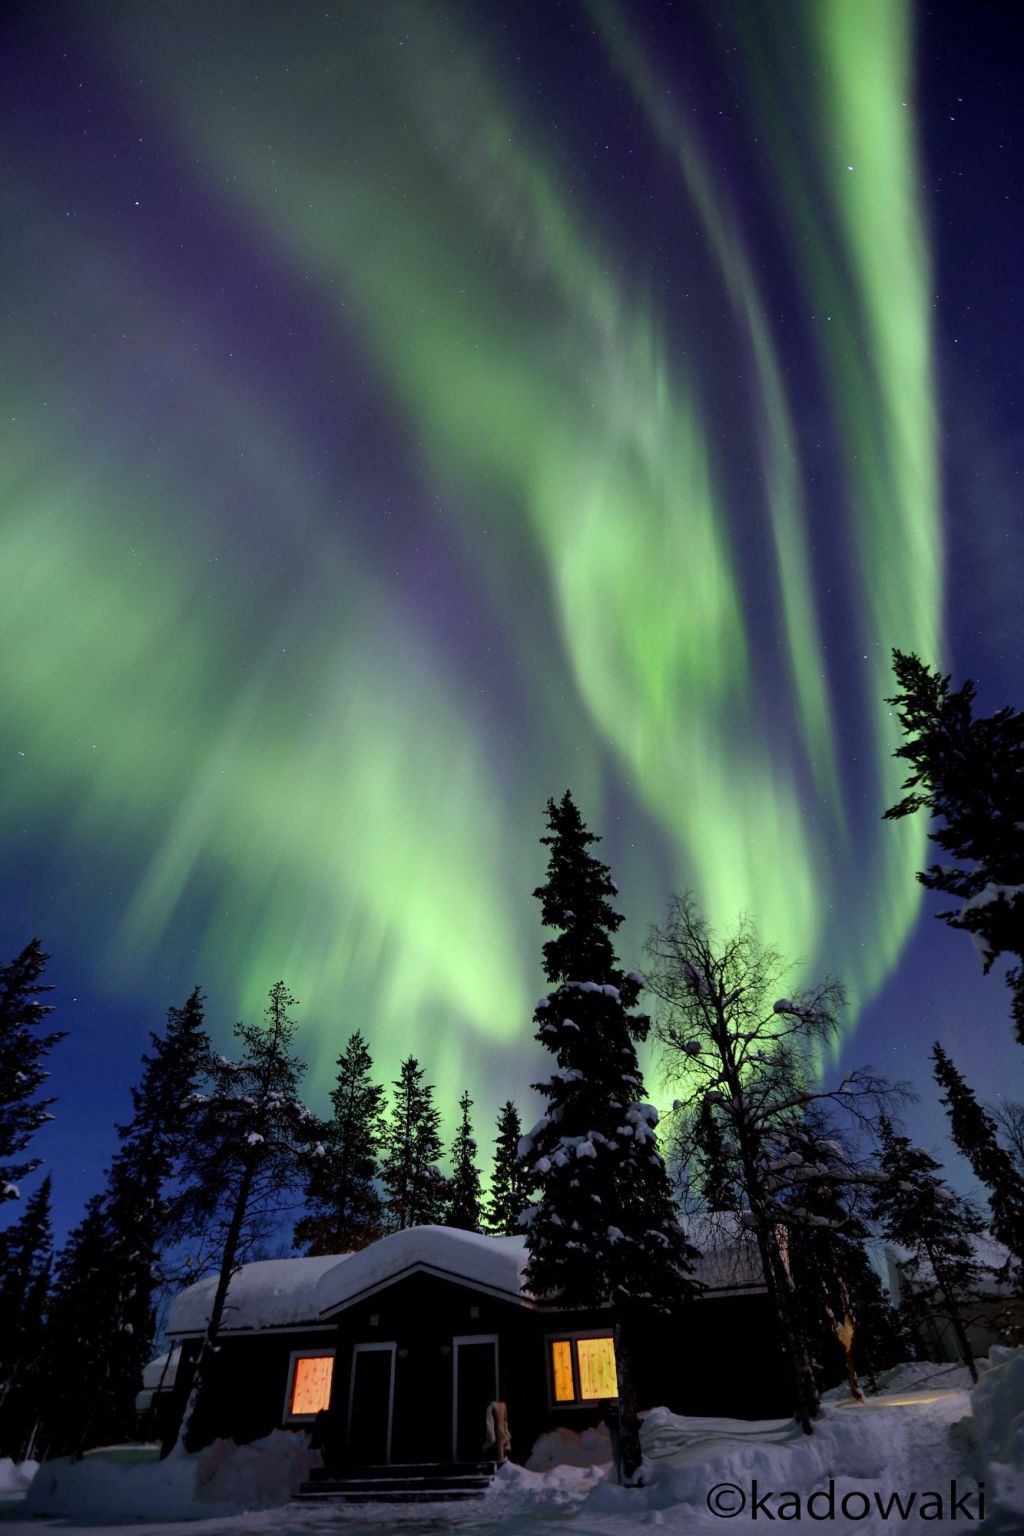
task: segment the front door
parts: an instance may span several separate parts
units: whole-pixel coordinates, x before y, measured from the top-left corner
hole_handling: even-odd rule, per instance
[[[453,1341],[453,1452],[455,1461],[476,1461],[481,1459],[487,1435],[487,1406],[498,1398],[498,1340],[496,1335],[456,1337]]]
[[[369,1466],[390,1462],[393,1409],[396,1343],[384,1343],[358,1344],[354,1347],[349,1402],[348,1429],[348,1461],[356,1465]]]

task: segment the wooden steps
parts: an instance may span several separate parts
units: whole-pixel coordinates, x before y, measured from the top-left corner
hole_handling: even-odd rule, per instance
[[[303,1502],[384,1503],[428,1503],[479,1499],[484,1496],[496,1469],[494,1461],[479,1462],[399,1463],[374,1466],[349,1466],[312,1469],[309,1480],[303,1483],[294,1498]]]

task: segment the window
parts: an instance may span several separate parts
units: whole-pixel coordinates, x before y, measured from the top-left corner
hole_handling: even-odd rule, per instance
[[[312,1420],[318,1412],[328,1409],[330,1403],[334,1361],[334,1350],[294,1352],[291,1357],[285,1406],[285,1420]]]
[[[577,1335],[548,1339],[551,1395],[554,1404],[583,1404],[615,1397],[618,1391],[613,1341],[611,1335]]]

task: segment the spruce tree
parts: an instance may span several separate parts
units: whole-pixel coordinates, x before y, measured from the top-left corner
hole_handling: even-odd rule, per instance
[[[211,1053],[206,1060],[203,1088],[192,1096],[195,1112],[189,1143],[185,1185],[178,1203],[184,1228],[214,1240],[219,1257],[216,1287],[181,1426],[181,1437],[187,1451],[199,1450],[212,1436],[207,1410],[218,1361],[218,1339],[230,1282],[254,1236],[279,1220],[280,1209],[302,1177],[311,1116],[297,1096],[306,1067],[291,1050],[297,1027],[289,1011],[296,1003],[281,980],[271,987],[262,1024],[236,1023],[234,1033],[242,1052],[236,1061]]]
[[[461,1119],[452,1150],[452,1174],[449,1184],[449,1200],[446,1221],[447,1226],[475,1232],[480,1231],[481,1222],[481,1189],[480,1174],[476,1164],[477,1143],[473,1137],[469,1113],[473,1101],[466,1090],[459,1101]]]
[[[543,924],[557,933],[543,945],[544,972],[553,989],[535,1009],[536,1039],[556,1057],[552,1076],[535,1086],[547,1102],[547,1111],[520,1146],[540,1195],[529,1211],[527,1283],[533,1295],[567,1306],[611,1308],[614,1320],[624,1481],[634,1481],[640,1465],[639,1437],[630,1359],[630,1335],[638,1317],[653,1310],[667,1311],[697,1291],[692,1272],[696,1257],[680,1230],[656,1136],[657,1111],[646,1101],[636,1047],[647,1038],[649,1018],[634,1011],[644,981],[637,973],[621,971],[611,938],[624,920],[609,901],[617,893],[608,868],[588,851],[599,839],[588,830],[568,791],[560,802],[548,801],[548,878],[534,893],[541,903]]]
[[[38,1000],[52,988],[41,980],[49,957],[43,952],[39,940],[34,938],[10,963],[0,968],[0,1203],[19,1198],[19,1182],[38,1169],[40,1158],[22,1158],[35,1132],[52,1117],[48,1112],[55,1099],[36,1097],[48,1074],[44,1064],[49,1051],[65,1036],[66,1031],[41,1032],[41,1025],[53,1007]]]
[[[105,1402],[108,1373],[108,1347],[112,1336],[120,1330],[122,1319],[110,1315],[107,1264],[112,1237],[101,1194],[89,1198],[83,1219],[72,1229],[55,1259],[53,1292],[46,1328],[42,1367],[44,1379],[51,1384],[44,1403],[42,1445],[48,1457],[78,1454],[89,1444],[89,1429],[95,1418],[96,1397]],[[51,1389],[53,1383],[60,1383],[59,1391]]]
[[[1007,969],[1017,1039],[1024,1045],[1024,715],[1006,706],[990,717],[974,717],[975,686],[969,679],[959,690],[950,690],[950,680],[915,656],[893,651],[894,670],[901,691],[886,701],[895,707],[906,739],[894,754],[910,765],[902,799],[884,813],[888,819],[897,819],[924,809],[937,820],[929,836],[955,863],[934,864],[917,875],[924,886],[957,897],[959,907],[936,914],[952,927],[970,932],[987,974],[995,960],[1004,953],[1022,962]]]
[[[876,1371],[897,1362],[902,1334],[898,1319],[867,1253],[868,1228],[856,1209],[857,1186],[829,1179],[828,1143],[816,1134],[806,1147],[807,1167],[819,1169],[823,1178],[810,1178],[788,1197],[792,1217],[786,1224],[789,1264],[795,1299],[808,1339],[819,1362],[823,1385],[833,1385],[844,1371],[853,1397],[862,1401],[861,1374],[877,1389]]]
[[[424,1082],[424,1071],[415,1057],[410,1056],[401,1064],[399,1078],[393,1082],[394,1096],[384,1133],[381,1175],[385,1191],[385,1205],[392,1228],[402,1230],[410,1226],[443,1223],[447,1198],[447,1184],[437,1166],[442,1153],[440,1134],[440,1114],[433,1102],[434,1086]]]
[[[341,1253],[362,1249],[382,1234],[383,1205],[375,1183],[382,1140],[384,1087],[372,1081],[372,1058],[363,1035],[358,1030],[351,1035],[337,1063],[337,1079],[330,1096],[333,1113],[329,1120],[312,1128],[313,1145],[308,1161],[305,1213],[295,1227],[294,1241],[310,1255]]]
[[[51,1181],[48,1175],[27,1202],[20,1218],[0,1236],[0,1454],[18,1462],[29,1456],[34,1448],[43,1400],[43,1384],[39,1370],[42,1351],[52,1263],[52,1228],[50,1210]]]
[[[163,1254],[175,1237],[170,1195],[185,1153],[191,1121],[190,1101],[209,1053],[202,992],[196,987],[181,1007],[169,1007],[164,1033],[150,1035],[150,1052],[143,1055],[139,1082],[131,1091],[132,1119],[117,1128],[118,1147],[107,1171],[105,1189],[90,1205],[85,1221],[72,1237],[59,1265],[47,1349],[47,1366],[68,1388],[47,1419],[51,1452],[77,1453],[91,1444],[116,1442],[132,1437],[136,1420],[135,1402],[145,1365],[152,1355]],[[102,1265],[94,1268],[90,1255],[101,1244],[105,1255]],[[94,1319],[86,1334],[79,1325],[83,1314]]]
[[[987,1188],[992,1217],[991,1229],[994,1237],[1008,1248],[1015,1262],[1017,1289],[1024,1278],[1024,1181],[1011,1156],[999,1142],[995,1121],[978,1102],[973,1092],[937,1042],[933,1049],[934,1073],[937,1083],[944,1091],[941,1102],[946,1106],[953,1141],[969,1162],[977,1178]]]
[[[964,1310],[978,1290],[980,1271],[973,1239],[984,1231],[984,1225],[968,1199],[956,1195],[938,1175],[939,1163],[896,1131],[884,1115],[878,1125],[884,1181],[877,1186],[872,1198],[872,1210],[884,1237],[910,1254],[900,1268],[910,1283],[900,1308],[910,1328],[918,1329],[924,1314],[935,1302],[952,1327],[962,1359],[976,1382],[977,1372],[967,1335]]]
[[[520,1115],[514,1102],[510,1098],[499,1110],[490,1197],[487,1208],[487,1224],[490,1231],[497,1235],[521,1235],[523,1230],[521,1218],[529,1204],[530,1184],[525,1161],[520,1158],[518,1149],[522,1134]]]

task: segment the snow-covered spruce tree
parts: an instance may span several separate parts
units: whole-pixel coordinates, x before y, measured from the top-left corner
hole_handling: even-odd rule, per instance
[[[519,1144],[537,1200],[526,1212],[527,1280],[532,1293],[567,1306],[612,1308],[618,1376],[623,1480],[636,1481],[641,1461],[630,1353],[632,1328],[642,1315],[669,1309],[698,1290],[692,1272],[697,1257],[680,1230],[656,1135],[657,1111],[647,1103],[636,1050],[650,1029],[647,1016],[633,1011],[643,984],[640,974],[620,970],[612,939],[623,919],[608,900],[617,893],[608,868],[588,850],[599,839],[587,829],[568,791],[559,803],[547,802],[548,879],[534,894],[541,901],[543,925],[558,932],[543,945],[544,972],[553,989],[535,1008],[536,1039],[556,1057],[551,1077],[535,1086],[547,1102],[546,1114]]]
[[[39,1367],[42,1351],[52,1263],[52,1229],[50,1209],[51,1182],[48,1175],[27,1201],[19,1220],[0,1234],[0,1456],[19,1462],[31,1455],[35,1447],[43,1396]]]
[[[444,1224],[448,1184],[437,1167],[443,1150],[440,1134],[440,1114],[433,1102],[434,1086],[424,1082],[424,1071],[415,1057],[410,1056],[401,1064],[399,1078],[393,1082],[394,1095],[384,1132],[381,1174],[385,1192],[385,1205],[391,1229],[403,1230],[413,1225]]]
[[[306,1067],[291,1050],[297,1027],[288,1011],[297,1003],[280,980],[270,990],[262,1024],[237,1023],[233,1031],[242,1051],[237,1062],[211,1054],[207,1059],[202,1090],[193,1095],[194,1117],[179,1212],[186,1230],[206,1234],[215,1229],[219,1259],[216,1287],[180,1431],[186,1450],[198,1450],[210,1438],[206,1415],[207,1390],[217,1368],[219,1333],[231,1277],[239,1268],[249,1242],[301,1182],[308,1145],[309,1112],[297,1097]]]
[[[521,1216],[529,1204],[530,1186],[525,1163],[518,1155],[518,1146],[523,1134],[519,1111],[511,1099],[503,1103],[498,1116],[490,1197],[487,1207],[487,1226],[489,1231],[497,1235],[517,1236],[522,1234]]]
[[[934,1074],[939,1087],[944,1090],[942,1102],[946,1107],[953,1141],[970,1164],[975,1175],[986,1188],[992,1216],[991,1229],[993,1236],[1007,1248],[1013,1257],[1015,1287],[1019,1293],[1024,1292],[1024,1181],[1011,1156],[999,1142],[995,1121],[978,1102],[972,1090],[937,1042],[933,1050]]]
[[[337,1063],[338,1071],[335,1086],[331,1093],[332,1114],[329,1120],[312,1125],[305,1197],[306,1211],[295,1227],[294,1242],[312,1256],[361,1250],[383,1232],[383,1206],[375,1183],[383,1135],[384,1086],[372,1081],[373,1060],[363,1035],[358,1030],[351,1035]]]
[[[733,933],[719,941],[688,894],[672,900],[666,925],[653,929],[648,944],[648,987],[661,1003],[656,1029],[668,1071],[678,1079],[672,1151],[685,1170],[698,1169],[696,1184],[707,1178],[708,1156],[718,1203],[733,1195],[742,1222],[754,1236],[794,1394],[795,1416],[808,1433],[821,1404],[808,1341],[795,1305],[782,1235],[804,1209],[795,1194],[827,1170],[830,1181],[866,1185],[879,1176],[871,1167],[809,1144],[808,1114],[828,1103],[854,1120],[870,1120],[886,1097],[886,1085],[866,1072],[850,1072],[835,1093],[818,1088],[818,1064],[838,1034],[843,991],[835,980],[772,1002],[789,968],[775,951],[761,942],[752,921],[742,917]]]
[[[0,1204],[19,1197],[18,1181],[29,1176],[39,1166],[40,1158],[21,1159],[36,1131],[53,1117],[48,1112],[54,1098],[38,1098],[36,1093],[48,1075],[44,1062],[51,1048],[66,1036],[66,1031],[41,1032],[41,1025],[53,1007],[38,1000],[52,988],[41,980],[49,957],[43,952],[39,940],[34,938],[10,963],[0,968]]]
[[[163,1034],[150,1034],[150,1051],[143,1055],[139,1083],[131,1089],[132,1119],[117,1128],[118,1146],[106,1175],[106,1185],[79,1232],[87,1260],[95,1239],[104,1245],[104,1263],[97,1269],[71,1255],[60,1263],[48,1330],[47,1370],[67,1388],[46,1418],[50,1453],[78,1453],[91,1444],[117,1442],[133,1436],[136,1420],[135,1399],[154,1344],[157,1294],[163,1282],[166,1251],[174,1241],[171,1192],[181,1168],[192,1117],[191,1101],[209,1053],[202,992],[196,987],[182,1006],[169,1007]],[[84,1313],[93,1319],[87,1333],[79,1324]]]
[[[481,1183],[476,1161],[477,1143],[473,1136],[469,1113],[473,1101],[466,1090],[459,1100],[461,1117],[451,1153],[452,1173],[449,1183],[449,1196],[445,1225],[464,1230],[478,1232],[481,1225]]]
[[[872,1199],[873,1213],[885,1238],[907,1251],[908,1257],[901,1267],[909,1283],[901,1309],[910,1329],[918,1331],[925,1313],[934,1310],[950,1322],[963,1360],[975,1381],[979,1378],[968,1340],[964,1313],[979,1289],[980,1269],[973,1239],[984,1231],[984,1224],[970,1201],[955,1194],[938,1174],[939,1163],[896,1131],[887,1116],[881,1116],[878,1129],[885,1182],[877,1186]]]
[[[1024,1045],[1024,715],[1006,706],[989,717],[974,717],[975,687],[969,679],[959,690],[950,691],[950,679],[915,656],[893,651],[893,664],[900,692],[886,701],[895,707],[906,740],[894,753],[911,766],[903,785],[904,797],[884,814],[894,820],[924,809],[938,821],[929,836],[955,863],[934,864],[917,877],[928,888],[956,897],[960,907],[936,914],[952,927],[970,932],[986,972],[1003,953],[1020,961],[1006,972],[1017,1039]]]

